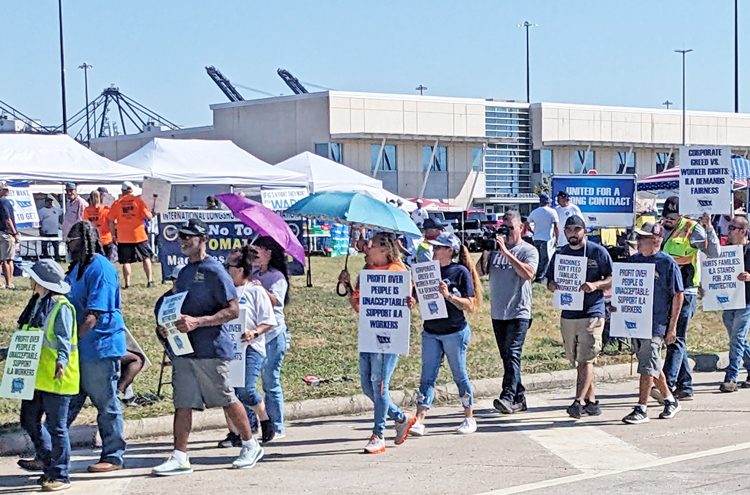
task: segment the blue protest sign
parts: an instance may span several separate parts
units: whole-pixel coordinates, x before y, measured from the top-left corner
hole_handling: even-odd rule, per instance
[[[606,227],[617,228],[632,228],[634,223],[636,181],[634,176],[571,175],[552,177],[552,194],[555,198],[558,192],[563,191],[567,192],[571,203],[577,205],[583,214],[587,227],[594,228]]]

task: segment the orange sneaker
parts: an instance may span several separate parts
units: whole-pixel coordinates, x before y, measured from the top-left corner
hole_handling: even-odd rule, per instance
[[[405,417],[403,421],[399,423],[396,423],[396,436],[394,441],[395,445],[401,445],[406,439],[412,427],[417,421],[417,417],[414,415],[409,413],[405,413]]]

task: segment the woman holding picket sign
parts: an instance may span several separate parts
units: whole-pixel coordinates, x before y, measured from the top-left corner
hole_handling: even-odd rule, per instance
[[[473,312],[477,310],[481,300],[481,284],[468,250],[455,235],[443,231],[436,239],[428,241],[433,247],[433,260],[439,262],[441,279],[439,293],[445,298],[448,316],[444,318],[425,320],[422,336],[422,370],[417,405],[417,421],[409,432],[413,436],[423,436],[425,431],[424,420],[433,400],[435,384],[444,355],[446,356],[455,382],[464,411],[465,418],[457,430],[458,434],[472,434],[477,428],[473,415],[473,394],[466,366],[466,355],[471,332],[463,312]],[[457,262],[452,261],[457,257]]]
[[[405,441],[411,428],[416,420],[416,416],[404,412],[391,402],[388,389],[389,383],[398,361],[398,354],[384,353],[360,352],[360,375],[362,390],[374,403],[374,428],[370,439],[364,450],[365,453],[375,454],[385,452],[386,448],[383,436],[387,417],[396,421],[396,436],[393,443],[400,445]],[[402,261],[397,239],[391,233],[379,232],[364,246],[365,258],[365,270],[407,271]],[[357,288],[350,291],[348,295],[351,307],[359,313],[360,301],[359,282]],[[349,273],[343,271],[338,280],[347,287],[351,287]],[[410,310],[416,305],[416,300],[408,295],[405,300],[407,306]]]

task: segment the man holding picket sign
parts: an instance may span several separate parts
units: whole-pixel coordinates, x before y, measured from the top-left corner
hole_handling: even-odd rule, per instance
[[[610,287],[612,282],[612,261],[608,251],[598,244],[587,242],[585,223],[581,216],[573,215],[566,220],[563,234],[567,242],[553,257],[546,274],[548,290],[563,292],[560,306],[562,310],[560,326],[566,355],[572,366],[577,366],[576,397],[572,405],[567,408],[568,416],[579,420],[583,414],[597,416],[602,413],[594,392],[594,370],[593,366],[601,348],[602,335],[605,323],[605,304],[603,291]],[[583,292],[583,299],[577,304],[573,304],[573,295],[564,292],[565,286],[560,280],[560,276],[567,281],[573,278],[570,268],[576,271],[583,271],[582,275],[585,281],[581,284],[575,283],[575,292]],[[585,261],[570,259],[574,257],[583,257]],[[560,262],[569,260],[569,264]]]

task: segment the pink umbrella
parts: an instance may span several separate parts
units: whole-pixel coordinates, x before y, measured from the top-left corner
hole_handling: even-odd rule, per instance
[[[289,254],[296,260],[304,264],[305,260],[305,250],[286,222],[282,217],[262,204],[237,194],[221,194],[216,197],[227,206],[238,219],[262,235],[271,237]]]

